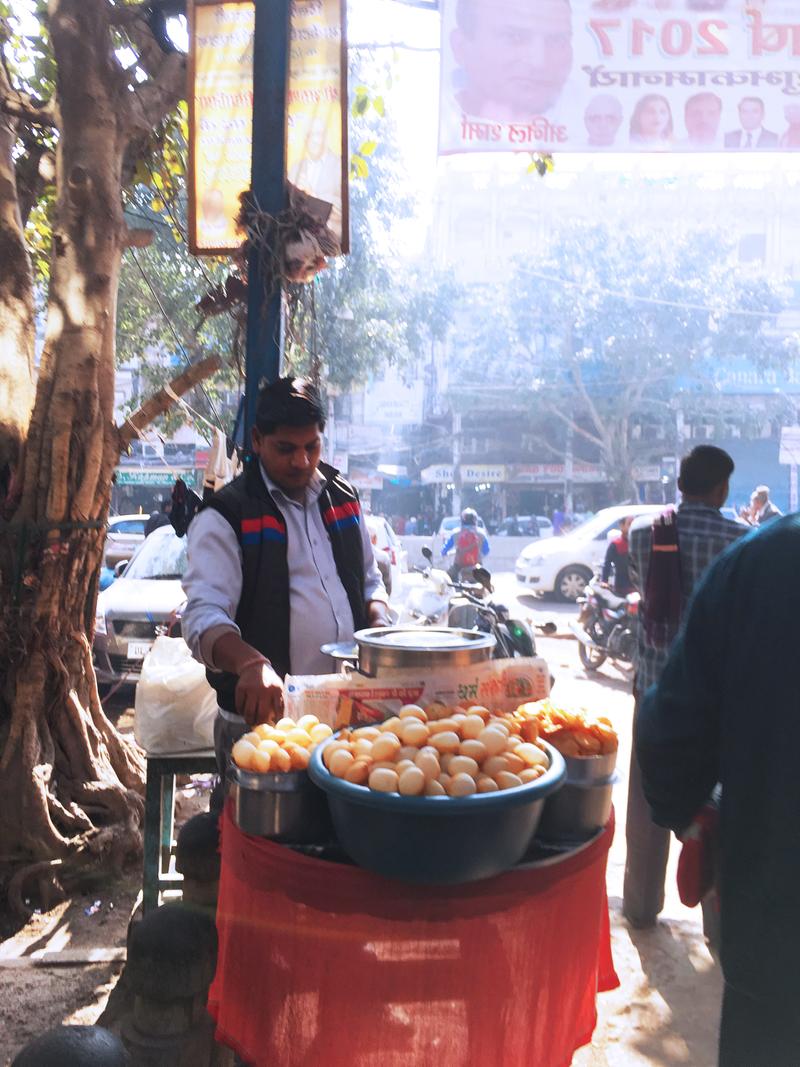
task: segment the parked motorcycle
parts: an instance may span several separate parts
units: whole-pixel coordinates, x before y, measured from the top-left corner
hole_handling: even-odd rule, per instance
[[[536,655],[534,635],[526,622],[512,618],[506,606],[491,599],[492,589],[490,572],[480,566],[472,569],[473,582],[452,581],[446,572],[432,566],[433,556],[430,550],[424,547],[422,551],[428,563],[427,567],[414,569],[425,577],[425,582],[410,592],[406,602],[404,617],[406,621],[425,626],[445,626],[491,633],[495,638],[494,658],[530,657]],[[555,626],[549,623],[541,627],[543,632],[551,633]]]
[[[570,628],[579,641],[579,654],[582,664],[587,671],[595,672],[609,658],[622,670],[629,671],[633,669],[636,644],[636,632],[640,597],[639,593],[634,592],[620,598],[595,577],[587,584],[584,596],[577,599],[582,608],[578,620],[570,622]]]

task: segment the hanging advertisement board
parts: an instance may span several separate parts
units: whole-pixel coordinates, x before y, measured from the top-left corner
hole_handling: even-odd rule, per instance
[[[489,151],[674,152],[791,151],[800,147],[800,8],[787,0],[602,0],[441,0],[442,17],[439,148],[440,154]]]
[[[255,10],[253,0],[192,0],[189,6],[189,245],[194,254],[224,254],[234,251],[243,242],[235,221],[240,208],[239,197],[251,185],[253,81]],[[293,0],[291,7],[289,82],[287,89],[287,181],[306,194],[331,206],[327,226],[345,253],[349,248],[348,208],[347,83],[345,0]]]

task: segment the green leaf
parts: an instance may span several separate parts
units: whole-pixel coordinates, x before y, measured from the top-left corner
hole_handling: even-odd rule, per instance
[[[364,96],[357,97],[352,106],[352,114],[356,117],[364,115],[369,105],[369,98]]]
[[[165,211],[165,204],[163,200],[159,197],[154,197],[150,202],[150,206],[152,210],[158,213]]]
[[[364,141],[359,147],[358,151],[361,156],[368,157],[372,156],[378,145],[377,141],[373,140]]]
[[[375,111],[382,117],[385,115],[385,105],[383,96],[376,96],[372,102],[372,105]]]
[[[369,167],[367,161],[359,155],[355,154],[351,158],[351,165],[350,172],[352,177],[366,179],[369,175]]]
[[[368,96],[368,91],[367,87],[363,85],[357,86],[355,91],[357,97]]]

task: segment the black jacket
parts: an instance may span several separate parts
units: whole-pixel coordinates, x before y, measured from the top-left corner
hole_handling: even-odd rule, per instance
[[[244,473],[213,495],[205,506],[217,511],[228,521],[238,537],[242,551],[243,573],[242,592],[235,619],[244,640],[268,658],[281,678],[291,671],[290,654],[290,586],[287,559],[287,528],[262,476],[258,462],[250,462]],[[361,512],[357,491],[333,468],[320,463],[319,472],[329,480],[317,501],[332,545],[337,572],[348,597],[356,630],[367,626],[363,548],[360,530]],[[238,679],[234,674],[208,671],[208,680],[217,693],[220,707],[235,713],[235,689]]]
[[[718,781],[722,783],[720,841],[721,958],[726,981],[751,996],[796,1004],[800,999],[800,928],[797,918],[800,891],[800,689],[797,662],[800,633],[796,608],[800,600],[800,515],[777,519],[732,545],[708,570],[697,588],[682,631],[671,652],[659,684],[647,691],[638,715],[636,743],[646,795],[657,823],[680,831],[689,824]]]

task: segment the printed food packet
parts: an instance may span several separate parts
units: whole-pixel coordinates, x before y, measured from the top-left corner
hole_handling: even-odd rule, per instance
[[[549,695],[550,674],[546,662],[538,657],[487,661],[467,667],[437,668],[426,673],[417,668],[394,670],[377,678],[370,678],[356,672],[321,676],[287,676],[285,680],[286,715],[294,719],[310,713],[335,729],[348,725],[366,725],[381,721],[395,714],[405,704],[414,703],[426,707],[435,702],[448,706],[480,704],[497,711],[514,711],[520,703],[544,699]]]

